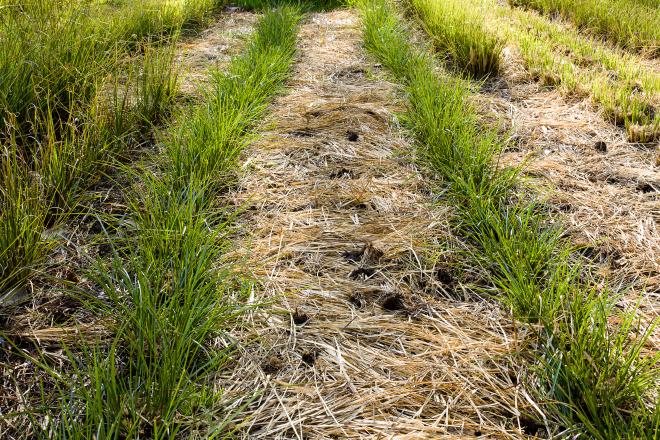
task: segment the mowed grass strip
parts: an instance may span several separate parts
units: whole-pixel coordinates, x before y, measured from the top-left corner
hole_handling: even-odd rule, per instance
[[[100,300],[90,300],[89,307],[97,310],[102,319],[112,321],[112,339],[68,352],[72,371],[58,372],[51,368],[46,358],[35,361],[55,384],[54,389],[44,386],[43,403],[56,405],[40,414],[33,405],[28,411],[36,434],[43,438],[88,439],[92,438],[123,439],[215,438],[224,434],[233,413],[220,405],[222,391],[214,386],[214,375],[226,362],[229,350],[226,333],[240,313],[247,283],[230,274],[230,269],[219,264],[218,260],[227,244],[224,236],[231,213],[217,202],[217,196],[231,181],[231,171],[241,150],[253,136],[252,129],[265,111],[270,98],[277,92],[288,75],[294,57],[297,26],[300,16],[296,8],[283,7],[266,13],[260,21],[246,51],[232,61],[227,72],[215,72],[204,104],[191,113],[181,112],[179,126],[174,128],[156,167],[136,172],[134,185],[125,190],[129,203],[113,241],[114,257],[110,263],[100,262],[93,275],[103,293]]]
[[[405,116],[417,140],[421,156],[445,182],[449,199],[457,207],[455,225],[472,249],[471,260],[485,269],[500,300],[510,308],[517,319],[536,324],[538,341],[533,353],[535,359],[525,385],[538,397],[543,412],[531,414],[554,435],[572,436],[582,434],[599,439],[628,438],[656,438],[660,424],[655,395],[659,356],[645,353],[644,345],[653,327],[641,328],[632,311],[620,311],[606,290],[592,283],[588,273],[574,256],[557,219],[550,218],[540,203],[523,194],[516,177],[516,170],[499,170],[494,159],[504,145],[496,133],[481,126],[476,113],[469,103],[469,87],[461,80],[437,73],[432,56],[412,46],[410,34],[392,5],[385,0],[365,0],[362,6],[365,45],[403,86],[407,97],[408,109]]]
[[[594,35],[602,36],[623,48],[635,51],[654,57],[660,56],[660,9],[657,1],[653,4],[648,0],[609,0],[605,2],[598,0],[509,0],[514,6],[523,6],[536,9],[546,14],[558,14],[574,23],[578,28]]]
[[[419,18],[423,26],[431,38],[436,49],[441,52],[449,55],[454,63],[467,73],[474,76],[482,76],[490,74],[497,74],[500,63],[500,55],[503,45],[499,39],[484,28],[483,19],[480,13],[470,8],[466,8],[464,2],[457,0],[430,1],[426,0],[410,0],[409,4],[412,10]]]

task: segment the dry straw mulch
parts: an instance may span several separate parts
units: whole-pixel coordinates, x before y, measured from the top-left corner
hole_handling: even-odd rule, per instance
[[[625,130],[608,123],[588,100],[563,98],[558,91],[541,87],[530,78],[514,48],[508,48],[504,51],[506,60],[502,75],[482,91],[477,100],[489,118],[500,119],[513,137],[514,143],[503,155],[502,162],[506,164],[522,165],[529,182],[548,203],[558,219],[564,224],[576,245],[580,246],[584,255],[593,260],[597,271],[610,288],[624,296],[622,302],[633,307],[640,301],[640,312],[652,320],[660,315],[660,162],[660,145],[636,144],[627,141]],[[660,344],[660,337],[656,334],[656,349]]]
[[[237,8],[229,7],[224,10],[211,25],[195,35],[187,36],[178,43],[176,48],[178,61],[181,67],[181,92],[186,95],[194,95],[199,93],[200,86],[207,86],[211,67],[221,69],[229,64],[233,56],[240,54],[249,38],[261,14],[241,10]]]
[[[241,438],[280,439],[385,438],[397,439],[486,438],[523,438],[537,427],[519,416],[521,410],[535,410],[533,401],[518,384],[522,369],[512,362],[522,336],[510,318],[490,302],[461,302],[448,268],[442,266],[444,247],[451,240],[449,207],[434,206],[426,183],[411,161],[412,148],[398,128],[393,113],[397,111],[394,86],[370,74],[379,69],[364,58],[356,12],[341,10],[313,15],[303,25],[299,38],[299,58],[287,92],[272,105],[272,119],[264,126],[262,138],[245,154],[245,174],[233,201],[246,209],[240,219],[243,233],[233,258],[244,259],[258,283],[251,300],[268,304],[250,314],[243,333],[238,335],[235,365],[218,381],[233,408],[248,405],[234,423]],[[438,258],[427,258],[434,250]]]

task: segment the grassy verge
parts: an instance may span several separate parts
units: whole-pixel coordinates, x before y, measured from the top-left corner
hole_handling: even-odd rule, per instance
[[[420,19],[427,32],[433,39],[434,46],[440,51],[448,53],[455,63],[470,74],[478,76],[497,73],[499,66],[502,43],[498,38],[489,33],[484,29],[482,16],[476,11],[465,7],[463,2],[455,0],[439,1],[411,0],[410,4],[414,12]]]
[[[39,140],[33,139],[26,155],[26,144],[19,133],[10,128],[9,136],[1,145],[0,166],[4,169],[0,179],[0,305],[11,296],[13,289],[21,289],[29,277],[39,270],[55,241],[46,231],[56,229],[79,207],[86,189],[100,180],[104,173],[118,159],[148,139],[152,125],[167,115],[176,94],[178,72],[173,63],[174,47],[172,42],[159,49],[147,45],[142,48],[143,54],[125,64],[121,74],[128,78],[124,85],[111,84],[110,97],[97,98],[75,117],[60,123],[49,113],[41,115],[38,121]]]
[[[596,0],[511,0],[512,4],[536,9],[547,14],[559,14],[588,32],[605,37],[622,47],[645,53],[655,57],[660,55],[660,14],[657,2],[652,6],[648,0],[611,0],[607,2]]]
[[[543,84],[559,88],[565,94],[591,97],[603,110],[610,121],[626,128],[630,140],[636,142],[652,142],[660,137],[660,113],[656,110],[660,104],[660,77],[649,69],[644,69],[644,63],[634,55],[613,49],[591,38],[585,37],[570,28],[544,18],[533,12],[505,7],[493,0],[470,0],[464,4],[482,25],[482,31],[493,38],[509,43],[518,48],[531,74]],[[411,0],[411,3],[422,2],[428,8],[434,8],[436,3],[424,0]],[[439,31],[427,25],[426,30],[434,36]],[[426,22],[427,18],[421,14],[422,21]]]
[[[652,328],[640,329],[632,311],[618,311],[608,292],[592,284],[589,275],[572,253],[561,226],[546,214],[541,203],[522,195],[513,170],[499,170],[493,158],[503,146],[495,132],[480,127],[477,115],[469,103],[469,88],[462,81],[437,73],[431,55],[412,46],[410,33],[405,30],[399,17],[386,0],[368,0],[362,3],[365,45],[405,88],[408,102],[407,120],[418,142],[421,155],[444,181],[448,189],[447,195],[456,207],[455,226],[472,248],[472,261],[484,268],[500,300],[510,308],[516,318],[536,324],[538,341],[534,353],[535,359],[527,385],[542,403],[543,415],[535,414],[554,436],[582,434],[601,439],[624,438],[654,438],[658,433],[660,419],[653,395],[658,373],[658,355],[645,355],[644,345]],[[620,325],[610,325],[617,319]]]
[[[240,300],[246,289],[217,262],[226,244],[224,236],[228,214],[217,202],[218,192],[227,186],[238,154],[250,139],[252,129],[287,76],[294,56],[298,13],[296,9],[282,8],[264,14],[244,55],[234,58],[227,72],[215,72],[204,104],[191,114],[182,115],[181,122],[166,140],[163,153],[153,158],[158,166],[139,171],[133,176],[134,184],[125,191],[129,211],[121,216],[113,242],[113,259],[106,263],[101,260],[92,275],[103,293],[88,304],[105,320],[112,322],[112,339],[67,351],[71,371],[55,371],[47,357],[33,361],[49,378],[40,386],[42,393],[37,402],[26,403],[35,435],[41,438],[111,438],[214,438],[222,435],[232,416],[219,402],[223,391],[215,388],[214,375],[227,360],[228,350],[225,333],[240,310]],[[44,407],[39,411],[39,400]]]
[[[13,115],[21,134],[35,134],[33,125],[46,114],[57,122],[67,120],[78,112],[80,106],[94,98],[104,78],[115,69],[117,58],[140,49],[146,39],[159,39],[178,32],[185,24],[200,21],[223,2],[216,0],[188,0],[173,2],[157,2],[153,0],[140,0],[136,2],[114,2],[112,6],[103,3],[78,0],[62,2],[46,0],[28,0],[4,4],[0,9],[0,74],[0,132],[4,133],[7,127],[3,124],[8,115]]]

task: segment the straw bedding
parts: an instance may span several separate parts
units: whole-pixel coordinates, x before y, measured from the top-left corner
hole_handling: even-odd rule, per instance
[[[261,137],[245,154],[245,173],[232,201],[243,209],[238,247],[231,258],[244,261],[256,281],[251,301],[268,305],[249,313],[244,330],[233,333],[238,349],[232,368],[217,380],[230,409],[247,406],[233,425],[241,438],[298,439],[365,438],[419,439],[464,438],[525,438],[539,427],[519,416],[522,409],[534,411],[535,404],[518,384],[523,370],[513,359],[525,335],[505,314],[489,301],[460,301],[460,283],[453,282],[450,268],[444,267],[452,239],[448,224],[451,209],[434,204],[427,184],[413,164],[412,149],[393,117],[397,110],[394,86],[379,78],[378,67],[367,60],[360,45],[359,21],[352,10],[313,14],[302,27],[299,37],[299,58],[286,93],[275,101]]]

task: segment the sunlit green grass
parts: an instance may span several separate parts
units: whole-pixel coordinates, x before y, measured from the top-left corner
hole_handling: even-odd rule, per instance
[[[580,28],[595,35],[603,36],[622,47],[655,56],[660,55],[660,10],[658,3],[651,0],[609,0],[605,2],[598,0],[509,0],[514,5],[530,7],[541,11],[547,14],[557,13],[571,21]]]
[[[154,125],[168,117],[177,91],[178,68],[174,60],[174,45],[182,26],[202,21],[220,3],[214,0],[191,0],[169,3],[148,1],[130,2],[108,6],[84,1],[58,2],[30,0],[20,4],[8,3],[0,11],[0,138],[3,152],[0,165],[5,169],[0,193],[0,298],[9,290],[23,287],[30,275],[40,270],[54,242],[47,231],[64,222],[70,213],[76,211],[85,191],[102,177],[106,169],[146,138]]]
[[[485,31],[517,48],[531,74],[543,84],[557,88],[567,95],[590,96],[596,104],[604,110],[604,116],[613,123],[625,127],[632,142],[651,142],[660,137],[660,113],[656,110],[660,104],[660,76],[650,68],[636,55],[610,47],[595,39],[582,35],[570,27],[547,19],[534,12],[505,6],[494,0],[467,0],[463,5],[474,13],[480,12]]]
[[[154,154],[148,168],[134,167],[129,173],[133,184],[124,189],[128,211],[117,219],[117,230],[108,232],[113,254],[109,262],[100,261],[90,275],[103,292],[102,297],[88,300],[87,307],[109,323],[113,334],[111,339],[68,351],[73,371],[56,373],[43,358],[38,364],[56,385],[54,392],[43,397],[54,407],[41,414],[32,412],[33,426],[43,438],[92,439],[146,438],[159,439],[221,436],[233,413],[221,406],[222,391],[214,385],[214,376],[226,362],[231,347],[213,342],[228,331],[240,313],[247,285],[218,263],[227,244],[226,227],[231,215],[218,202],[219,191],[227,187],[238,154],[252,137],[251,131],[286,78],[294,56],[297,26],[300,17],[297,9],[281,8],[264,14],[243,56],[235,57],[226,72],[214,71],[205,102],[187,118],[182,118],[165,139],[164,155]],[[53,425],[41,430],[46,415]]]
[[[650,403],[658,374],[658,355],[647,355],[642,349],[651,329],[640,329],[633,311],[619,311],[614,308],[615,299],[591,282],[588,271],[573,254],[557,219],[550,218],[540,203],[521,198],[524,189],[520,187],[514,170],[499,170],[494,160],[505,144],[494,131],[482,127],[469,100],[470,88],[463,82],[445,74],[438,74],[432,56],[412,45],[410,35],[390,3],[385,0],[365,0],[362,4],[365,45],[405,88],[408,106],[405,117],[417,140],[420,153],[432,169],[442,177],[448,189],[446,196],[457,208],[455,226],[471,247],[470,260],[488,273],[499,299],[510,308],[517,319],[538,324],[538,346],[534,353],[536,361],[526,385],[527,390],[535,394],[544,412],[552,422],[551,435],[568,428],[564,435],[580,435],[601,439],[628,438],[654,438],[658,433],[657,402]],[[612,328],[608,323],[614,316],[624,324]]]
[[[466,8],[463,2],[455,0],[411,0],[410,4],[414,12],[419,18],[424,27],[433,40],[434,46],[442,53],[446,52],[459,67],[470,74],[480,76],[488,74],[496,74],[499,67],[502,42],[484,29],[481,14],[470,8]]]

